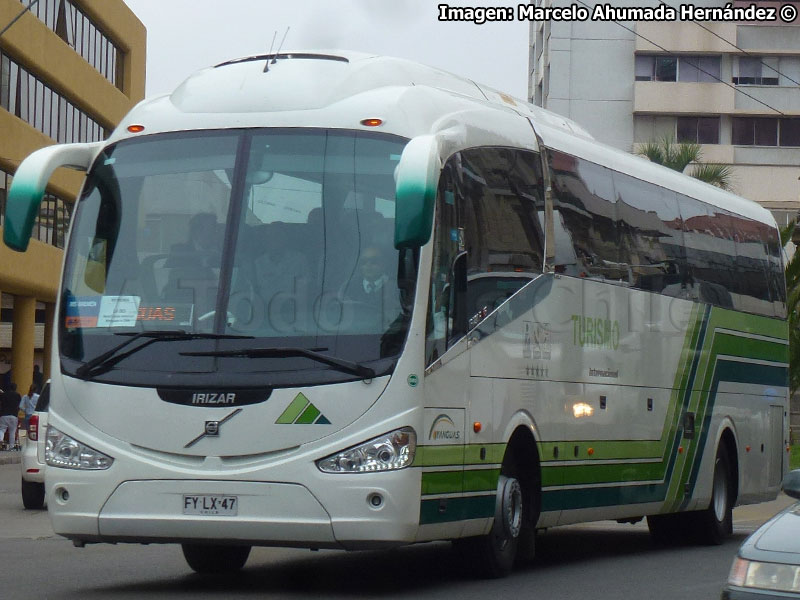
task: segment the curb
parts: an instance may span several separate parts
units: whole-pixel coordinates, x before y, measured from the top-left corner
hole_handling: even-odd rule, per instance
[[[0,453],[0,465],[17,464],[21,463],[21,452],[8,452],[4,451]]]

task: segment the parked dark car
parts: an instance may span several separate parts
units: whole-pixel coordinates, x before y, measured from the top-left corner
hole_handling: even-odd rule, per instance
[[[739,549],[731,570],[727,584],[722,593],[722,600],[761,600],[795,598],[800,600],[800,503],[796,503],[775,516],[748,537]],[[783,489],[786,494],[796,499],[800,499],[800,469],[790,472],[784,480]]]

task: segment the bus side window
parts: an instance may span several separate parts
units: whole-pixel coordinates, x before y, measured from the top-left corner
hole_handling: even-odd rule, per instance
[[[459,252],[460,233],[457,216],[455,171],[454,164],[458,159],[458,154],[449,160],[441,174],[435,208],[433,253],[426,333],[426,364],[430,365],[438,359],[452,342],[451,333],[454,329],[452,300],[453,292],[453,268]]]
[[[466,309],[470,327],[477,326],[480,322],[541,272],[543,263],[543,232],[537,213],[543,210],[543,187],[540,157],[533,152],[497,147],[482,147],[462,151],[461,174],[463,193],[460,211],[467,254],[466,295]]]
[[[582,159],[551,149],[549,154],[554,193],[554,210],[559,212],[566,230],[572,238],[577,264],[556,264],[558,271],[570,276],[585,277],[616,281],[629,281],[627,265],[622,264],[618,238],[616,199],[613,187],[612,173],[609,169]]]

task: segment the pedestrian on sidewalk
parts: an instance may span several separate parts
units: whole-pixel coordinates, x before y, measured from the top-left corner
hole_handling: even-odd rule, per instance
[[[0,394],[0,449],[19,449],[17,435],[18,413],[21,401],[21,396],[16,392],[17,387],[15,383],[11,383],[9,389]],[[8,433],[8,445],[2,444],[7,431]]]
[[[32,381],[35,386],[39,392],[42,390],[44,382],[44,378],[43,374],[40,369],[38,364],[33,367]]]
[[[28,394],[22,397],[19,409],[19,414],[18,416],[22,418],[22,428],[26,430],[31,417],[35,411],[36,406],[39,396],[36,384],[32,384],[29,389]]]

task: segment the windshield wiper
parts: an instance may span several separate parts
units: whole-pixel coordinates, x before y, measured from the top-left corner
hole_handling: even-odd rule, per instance
[[[318,349],[311,349],[296,347],[277,347],[273,348],[247,348],[236,350],[226,350],[203,352],[180,352],[184,356],[240,357],[249,358],[267,358],[300,357],[308,358],[333,367],[341,371],[353,374],[366,379],[373,379],[376,375],[374,370],[359,363],[322,354]]]
[[[160,330],[156,331],[144,331],[136,333],[120,332],[114,335],[131,336],[130,338],[86,362],[76,370],[76,375],[81,378],[87,379],[96,374],[109,369],[122,360],[151,344],[158,341],[177,341],[197,339],[253,339],[253,336],[248,336],[206,333],[190,333],[183,330]],[[140,338],[148,338],[146,342],[133,348],[127,352],[120,354],[118,352]]]

